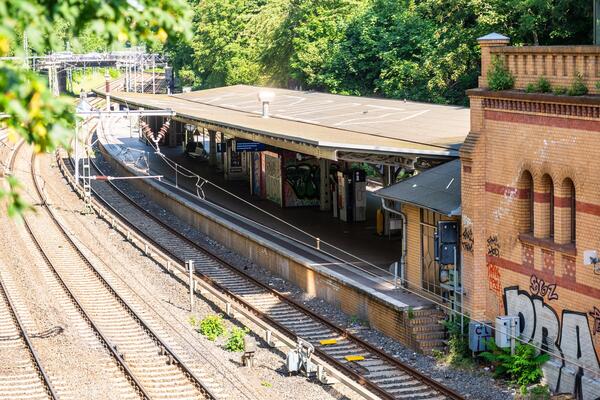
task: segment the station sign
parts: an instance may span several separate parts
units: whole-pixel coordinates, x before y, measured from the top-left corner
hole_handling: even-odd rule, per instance
[[[233,141],[233,152],[257,152],[266,150],[266,145],[263,143],[245,140],[237,140],[237,139]]]

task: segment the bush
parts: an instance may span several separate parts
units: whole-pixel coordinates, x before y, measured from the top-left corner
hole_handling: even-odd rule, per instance
[[[225,345],[225,350],[232,352],[241,352],[245,351],[244,338],[249,332],[249,328],[241,328],[233,327],[230,333],[230,335]]]
[[[530,83],[526,86],[525,90],[527,93],[531,93],[536,92],[538,91],[536,85],[532,83]]]
[[[555,87],[553,90],[553,94],[558,95],[565,95],[567,93],[567,89],[564,87]]]
[[[600,90],[600,81],[597,81],[595,85],[596,89]]]
[[[584,95],[588,93],[588,90],[586,85],[583,81],[583,77],[579,74],[577,74],[567,93],[570,96],[579,96]]]
[[[536,90],[539,92],[544,93],[548,93],[552,91],[552,88],[550,83],[549,80],[544,77],[540,77],[536,83]]]
[[[515,80],[514,77],[506,67],[503,61],[495,55],[492,60],[490,68],[488,72],[488,82],[490,90],[496,91],[507,90],[513,88]]]
[[[456,366],[468,364],[470,363],[472,359],[468,341],[468,331],[469,319],[465,318],[463,322],[463,327],[461,331],[460,319],[452,320],[446,320],[443,324],[447,330],[449,338],[448,341],[448,350],[445,356],[445,360],[450,364]]]
[[[181,85],[182,86],[187,87],[185,86],[193,87],[197,85],[197,78],[194,72],[190,69],[184,68],[186,69],[181,69],[178,71],[178,75]]]
[[[212,341],[216,340],[216,338],[224,334],[225,329],[222,317],[219,315],[214,315],[212,316],[208,316],[201,320],[199,324],[199,332],[208,339]]]
[[[494,376],[505,378],[518,385],[523,389],[532,384],[539,382],[543,375],[541,367],[544,363],[550,359],[549,355],[544,353],[538,354],[537,349],[528,344],[517,344],[515,348],[515,354],[511,356],[510,349],[504,349],[497,347],[492,338],[488,343],[488,347],[490,351],[481,353],[482,357],[493,364],[495,367]]]

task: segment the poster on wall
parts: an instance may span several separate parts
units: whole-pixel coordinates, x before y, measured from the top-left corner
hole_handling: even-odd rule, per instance
[[[288,152],[283,155],[283,164],[284,162],[283,173],[284,177],[283,182],[284,207],[319,206],[320,202],[320,169],[318,159],[302,155],[298,156],[297,153]]]
[[[282,190],[281,161],[277,153],[264,152],[265,168],[265,178],[266,198],[271,201],[272,201],[281,206],[282,204]]]

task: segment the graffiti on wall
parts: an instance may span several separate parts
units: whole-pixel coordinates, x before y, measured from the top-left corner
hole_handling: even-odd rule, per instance
[[[588,400],[595,400],[600,399],[600,363],[594,347],[592,336],[587,314],[569,310],[563,310],[560,317],[555,309],[545,302],[543,297],[520,290],[518,286],[504,288],[504,306],[506,315],[518,316],[520,320],[520,336],[523,341],[536,345],[545,351],[556,356],[543,366],[545,380],[553,391],[561,393],[573,393],[577,399]]]
[[[296,164],[285,166],[285,183],[284,187],[285,193],[285,206],[302,206],[319,205],[320,199],[320,194],[319,190],[320,186],[320,169],[318,164],[301,163],[303,164]]]
[[[490,256],[499,257],[500,255],[500,243],[497,235],[492,235],[488,237],[487,242],[487,254]]]
[[[498,266],[492,263],[487,263],[488,279],[488,286],[489,290],[493,292],[496,296],[498,303],[498,312],[503,308],[503,299],[502,292],[501,277],[500,270]]]
[[[556,292],[557,284],[547,284],[544,280],[539,278],[533,274],[530,278],[530,290],[532,294],[541,296],[543,298],[547,296],[547,300],[557,300],[560,298]]]
[[[600,332],[600,309],[594,306],[593,311],[589,312],[589,315],[593,318],[594,322],[593,334],[595,335]]]
[[[473,232],[471,226],[463,228],[461,243],[463,250],[470,252],[473,252],[473,243],[474,245]]]

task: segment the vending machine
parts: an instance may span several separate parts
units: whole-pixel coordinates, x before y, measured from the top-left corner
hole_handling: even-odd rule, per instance
[[[352,171],[352,198],[353,222],[359,222],[366,221],[367,196],[366,189],[366,172],[363,170],[357,169]]]

